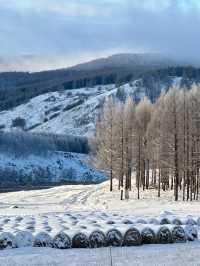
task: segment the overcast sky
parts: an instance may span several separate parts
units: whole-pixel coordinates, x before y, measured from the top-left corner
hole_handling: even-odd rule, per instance
[[[123,52],[159,52],[172,55],[182,59],[193,60],[200,60],[200,0],[0,0],[0,71],[7,70],[32,70],[49,69],[69,66],[81,62],[95,58]]]

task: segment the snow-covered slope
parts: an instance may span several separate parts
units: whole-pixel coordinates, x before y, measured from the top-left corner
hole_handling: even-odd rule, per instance
[[[25,185],[26,187],[30,185],[36,185],[38,186],[46,184],[62,182],[73,183],[94,183],[103,181],[106,179],[105,175],[101,172],[94,169],[88,165],[86,161],[87,159],[85,155],[74,154],[72,153],[53,152],[45,156],[41,156],[31,155],[25,158],[23,157],[17,158],[13,155],[0,154],[0,167],[1,187],[11,187],[9,188]]]
[[[15,127],[15,119],[20,118],[24,120],[23,130],[35,132],[42,132],[77,135],[83,136],[84,135],[90,135],[94,133],[96,118],[106,98],[110,95],[119,95],[117,97],[131,95],[136,102],[146,96],[153,100],[157,98],[161,91],[165,90],[173,85],[180,86],[182,78],[172,77],[166,80],[160,80],[152,82],[140,79],[118,86],[114,84],[91,87],[46,93],[31,99],[30,101],[25,104],[20,105],[8,111],[4,111],[0,112],[0,130],[9,131],[20,129]]]
[[[14,119],[19,118],[25,119],[26,123],[24,129],[28,131],[60,133],[66,133],[76,135],[85,135],[92,132],[94,129],[94,123],[96,115],[106,96],[116,93],[115,85],[110,85],[106,86],[99,86],[90,88],[86,88],[68,91],[64,91],[48,93],[41,95],[32,99],[27,103],[19,106],[11,110],[0,112],[0,128],[6,131],[16,130],[12,125]]]

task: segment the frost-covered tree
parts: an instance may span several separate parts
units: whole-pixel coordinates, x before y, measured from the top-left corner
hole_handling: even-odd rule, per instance
[[[102,114],[100,116],[96,124],[96,134],[95,139],[97,150],[97,155],[96,162],[97,166],[105,170],[108,174],[110,178],[110,191],[114,190],[113,189],[113,184],[114,168],[113,168],[115,152],[115,128],[116,120],[115,122],[116,114],[115,116],[116,110],[115,103],[114,99],[112,97],[108,98],[103,108]]]

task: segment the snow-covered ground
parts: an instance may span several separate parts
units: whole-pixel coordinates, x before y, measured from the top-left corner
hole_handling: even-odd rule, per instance
[[[72,185],[56,187],[43,190],[25,191],[4,193],[0,194],[0,247],[2,244],[2,236],[1,232],[8,232],[15,236],[15,240],[19,248],[15,249],[0,251],[0,265],[31,265],[72,265],[81,266],[85,265],[90,266],[99,265],[128,265],[198,265],[200,257],[199,252],[200,244],[198,240],[179,244],[162,245],[160,244],[144,245],[140,247],[134,247],[89,249],[83,250],[79,249],[61,250],[45,248],[29,247],[24,248],[23,246],[33,245],[33,241],[44,239],[44,235],[40,235],[45,233],[48,241],[48,235],[52,240],[59,232],[65,232],[72,238],[76,233],[81,232],[88,236],[95,230],[103,232],[105,235],[111,229],[117,229],[124,235],[128,229],[134,226],[141,232],[146,226],[152,228],[156,233],[167,218],[170,223],[174,223],[176,217],[184,224],[190,224],[194,222],[200,224],[200,206],[199,202],[173,202],[173,192],[163,192],[160,199],[156,197],[156,191],[152,190],[146,191],[141,194],[141,199],[137,200],[135,191],[130,192],[130,200],[126,200],[120,201],[120,195],[115,182],[114,192],[109,192],[109,182],[107,181],[100,184],[94,185]],[[175,225],[165,225],[172,231]],[[22,231],[27,233],[18,233]]]
[[[120,193],[117,188],[117,182],[115,185],[115,189],[111,194],[109,191],[109,180],[102,183],[94,185],[73,185],[61,186],[48,189],[5,193],[0,194],[0,215],[12,215],[14,214],[19,215],[28,214],[32,215],[37,214],[67,212],[85,212],[100,211],[112,213],[130,214],[137,217],[146,215],[155,216],[159,215],[164,211],[172,212],[178,215],[200,215],[200,201],[184,202],[181,199],[177,202],[174,201],[173,191],[169,191],[161,192],[161,197],[157,198],[157,191],[153,190],[141,191],[141,199],[137,201],[137,194],[136,190],[130,192],[130,200],[126,200],[120,201]],[[12,209],[13,206],[18,206],[19,208]]]
[[[0,265],[5,266],[64,266],[68,265],[73,266],[146,266],[198,266],[200,259],[200,242],[191,242],[191,243],[167,245],[152,245],[137,247],[110,248],[92,249],[79,249],[61,250],[53,249],[53,253],[51,248],[24,248],[0,251]]]

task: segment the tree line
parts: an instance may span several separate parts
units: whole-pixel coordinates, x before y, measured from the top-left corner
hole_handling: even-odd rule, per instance
[[[42,156],[46,156],[50,152],[58,152],[56,151],[65,152],[70,152],[88,154],[89,152],[89,148],[88,139],[85,137],[65,135],[38,133],[23,132],[0,132],[0,153],[5,154],[11,154],[19,157],[26,157],[30,155]]]
[[[175,87],[171,88],[166,92],[162,92],[159,98],[152,104],[150,100],[145,97],[136,105],[130,96],[125,102],[121,102],[112,97],[108,98],[96,123],[96,132],[94,144],[96,158],[95,160],[96,166],[106,171],[110,179],[110,191],[113,191],[113,179],[118,179],[118,188],[121,192],[121,199],[125,198],[129,199],[129,191],[133,190],[137,192],[138,200],[143,190],[150,189],[156,189],[159,198],[162,191],[173,190],[175,202],[179,199],[186,200],[198,200],[200,183],[200,87],[197,85],[193,85],[190,91],[185,88],[181,89]]]

